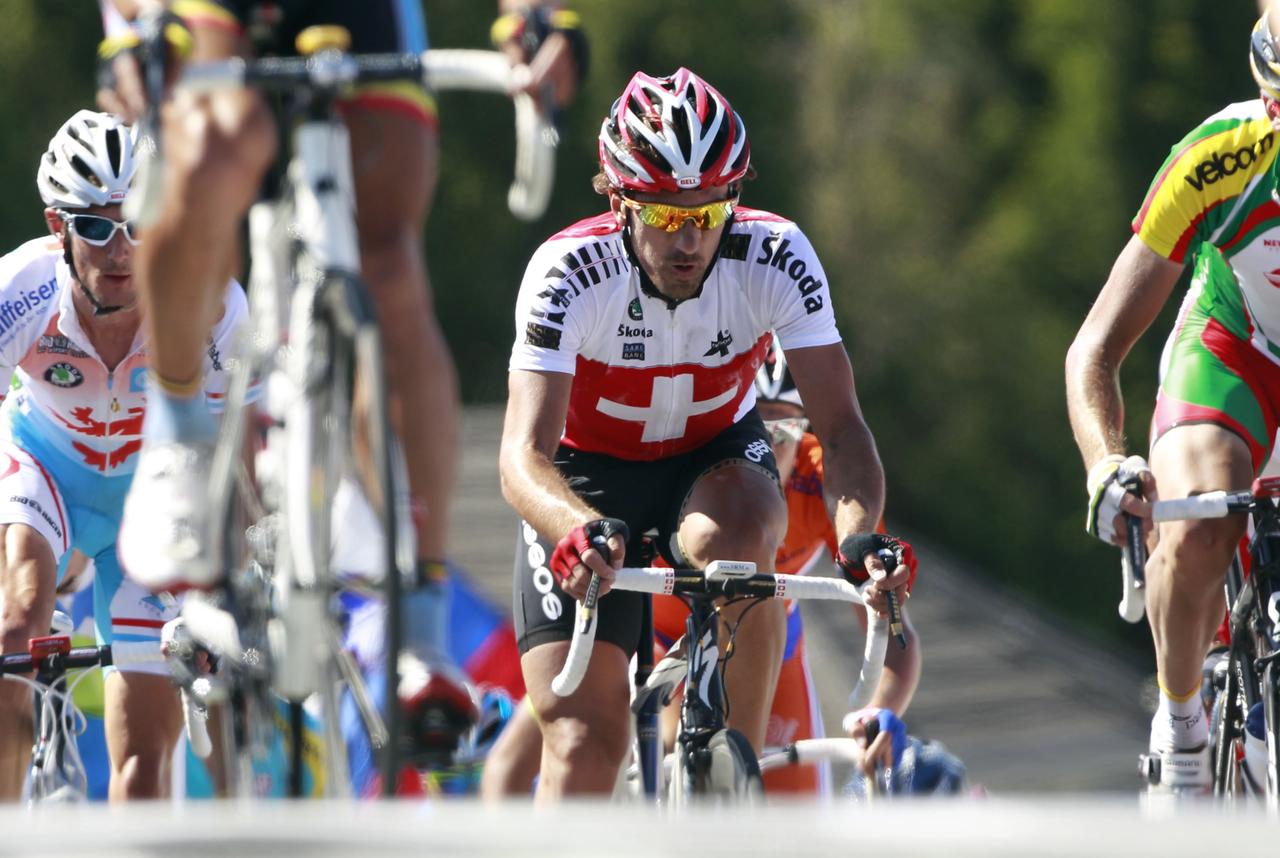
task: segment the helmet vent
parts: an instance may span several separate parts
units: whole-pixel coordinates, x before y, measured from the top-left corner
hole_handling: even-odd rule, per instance
[[[683,160],[687,163],[692,158],[692,134],[689,123],[689,112],[687,107],[683,106],[679,109],[673,110],[670,122],[671,129]]]
[[[102,188],[102,182],[90,167],[77,155],[72,155],[70,159],[71,165],[76,172],[96,187]]]
[[[121,171],[121,156],[122,152],[120,131],[112,129],[106,133],[107,158],[113,173],[118,176]]]

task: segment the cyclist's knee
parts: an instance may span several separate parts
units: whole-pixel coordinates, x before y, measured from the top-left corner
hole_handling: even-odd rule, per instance
[[[160,798],[167,795],[170,757],[167,750],[159,748],[149,748],[125,755],[118,760],[113,760],[109,790],[112,800]]]
[[[420,231],[402,222],[374,228],[361,227],[360,232],[361,266],[372,290],[380,301],[389,300],[410,303],[415,309],[419,306],[426,307],[429,303],[421,285],[425,270],[422,254]]]
[[[5,539],[6,556],[0,564],[0,646],[6,651],[25,650],[29,638],[49,634],[55,602],[55,585],[56,571],[51,553],[45,546],[43,552],[32,552],[22,548],[16,534],[4,534],[14,536],[14,539]]]
[[[737,464],[726,464],[700,476],[682,505],[677,540],[685,561],[693,565],[704,565],[714,559],[750,560],[765,565],[763,571],[769,571],[774,554],[785,533],[787,521],[787,507],[775,481],[755,468]]]
[[[683,516],[678,533],[678,544],[685,561],[694,566],[703,566],[715,559],[749,560],[766,565],[759,571],[772,571],[770,562],[785,531],[785,511],[780,502],[775,505],[772,498],[743,496],[740,508],[731,512],[700,514],[689,511]]]
[[[621,764],[628,750],[630,734],[626,716],[628,709],[616,714],[596,712],[589,721],[579,718],[564,717],[543,722],[543,751],[565,766],[579,771],[596,770],[614,770]]]
[[[1221,580],[1244,531],[1244,522],[1229,519],[1178,522],[1162,526],[1159,543],[1153,557],[1162,559],[1174,577],[1180,579],[1193,579],[1216,582]]]

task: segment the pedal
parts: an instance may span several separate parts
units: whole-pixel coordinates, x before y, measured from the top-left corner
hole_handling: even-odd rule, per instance
[[[1155,752],[1139,755],[1139,773],[1151,788],[1180,794],[1195,795],[1207,793],[1212,789],[1209,749],[1206,745],[1195,749]]]
[[[1161,760],[1159,756],[1147,754],[1139,754],[1138,774],[1146,784],[1154,786],[1160,784]]]

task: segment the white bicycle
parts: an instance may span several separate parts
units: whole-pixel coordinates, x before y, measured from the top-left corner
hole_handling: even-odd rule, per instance
[[[323,729],[321,770],[325,796],[351,795],[339,710],[341,688],[352,691],[379,759],[384,793],[394,791],[402,731],[397,704],[400,590],[414,581],[414,551],[404,464],[389,422],[380,331],[360,270],[348,132],[334,104],[348,86],[373,81],[422,79],[433,89],[463,89],[514,94],[517,144],[516,175],[507,199],[513,214],[529,220],[541,214],[551,193],[555,134],[530,96],[514,91],[529,72],[496,52],[433,50],[420,54],[354,55],[343,53],[337,41],[323,41],[310,56],[226,61],[186,67],[177,87],[195,92],[242,86],[309,95],[305,115],[292,132],[292,153],[280,199],[254,204],[249,213],[249,302],[253,325],[231,377],[209,488],[212,532],[208,541],[227,580],[220,592],[187,596],[175,667],[189,676],[184,693],[201,708],[217,701],[230,704],[220,746],[230,793],[262,793],[264,760],[276,733],[275,700],[288,701],[290,735],[301,736],[306,703]],[[385,573],[387,694],[380,714],[342,642],[333,601],[341,585],[330,566],[332,501],[339,478],[355,472],[351,426],[359,419],[366,430],[374,486],[365,485],[378,516]],[[148,163],[125,210],[145,225],[157,213],[163,169]],[[250,473],[241,458],[250,429],[251,392],[260,381],[268,427]],[[303,795],[303,742],[295,739],[284,777],[289,795]],[[211,651],[221,666],[214,678],[190,672],[191,644]],[[208,754],[213,746],[199,717],[188,722],[193,749]],[[156,94],[164,76],[145,67]]]
[[[119,643],[112,645],[72,647],[67,627],[50,635],[29,639],[27,651],[0,654],[0,681],[17,681],[27,686],[32,690],[34,735],[31,758],[23,787],[22,800],[29,805],[47,802],[72,802],[86,800],[88,791],[88,777],[77,740],[87,727],[87,720],[74,699],[75,688],[99,667],[157,663],[163,658],[154,644]]]

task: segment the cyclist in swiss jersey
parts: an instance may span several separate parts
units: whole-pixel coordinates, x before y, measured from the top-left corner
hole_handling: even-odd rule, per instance
[[[544,728],[539,797],[610,792],[629,744],[627,661],[639,643],[639,594],[608,591],[610,578],[651,527],[658,531],[658,548],[672,565],[700,567],[717,558],[752,561],[769,570],[787,527],[787,512],[768,435],[756,410],[753,380],[775,328],[826,454],[826,489],[853,574],[881,579],[870,589],[874,603],[884,607],[883,590],[905,588],[912,559],[908,546],[874,531],[883,507],[883,475],[875,444],[857,403],[851,367],[836,327],[826,275],[804,233],[784,217],[739,206],[739,196],[752,168],[745,126],[723,95],[686,68],[666,78],[636,73],[604,120],[599,137],[600,172],[594,186],[608,198],[609,212],[580,222],[544,242],[529,264],[519,295],[500,468],[505,495],[525,520],[517,559],[515,617],[529,699]],[[785,644],[785,610],[781,601],[758,604],[740,625],[726,675],[730,722],[760,749]],[[593,572],[602,579],[597,637],[590,667],[578,691],[558,699],[549,686],[567,654],[575,599],[582,597]],[[877,555],[882,547],[903,552],[888,575]],[[741,604],[725,608],[726,627],[742,618]]]
[[[105,728],[111,763],[111,798],[156,798],[168,794],[169,760],[182,724],[176,696],[160,653],[161,626],[176,615],[174,600],[153,595],[123,576],[117,557],[117,533],[125,499],[138,459],[147,400],[148,345],[143,335],[132,266],[139,241],[134,225],[121,219],[121,206],[134,175],[134,139],[129,128],[109,115],[81,110],[60,128],[41,159],[37,179],[50,235],[27,242],[0,259],[0,378],[20,382],[0,406],[0,589],[4,652],[25,651],[28,638],[49,633],[57,586],[74,548],[94,560],[94,612],[98,641],[123,649],[154,650],[153,663],[109,669],[105,685]],[[0,683],[0,798],[17,799],[31,743],[31,694],[20,683]],[[204,346],[199,403],[208,413],[219,410],[226,381],[223,371],[234,336],[247,315],[243,291],[233,282],[223,281],[218,317]]]
[[[1249,59],[1261,96],[1222,108],[1177,143],[1156,176],[1132,224],[1133,233],[1068,353],[1066,379],[1071,423],[1088,472],[1088,531],[1119,546],[1127,542],[1120,511],[1150,518],[1149,500],[1248,487],[1270,457],[1280,420],[1280,183],[1277,173],[1277,131],[1280,127],[1280,55],[1265,15],[1253,29]],[[1208,726],[1200,696],[1202,662],[1223,616],[1223,576],[1246,525],[1243,517],[1162,524],[1147,567],[1146,606],[1155,645],[1159,698],[1148,747],[1162,787],[1197,790],[1210,785]],[[1150,466],[1140,455],[1127,456],[1118,369],[1134,342],[1154,321],[1187,266],[1192,270],[1191,284],[1164,350],[1150,445]],[[1125,483],[1137,486],[1141,496],[1127,493]]]

